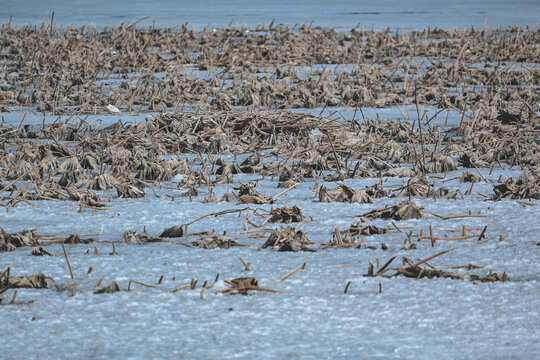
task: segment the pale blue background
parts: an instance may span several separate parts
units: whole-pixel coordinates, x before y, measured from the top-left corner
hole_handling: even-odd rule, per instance
[[[85,1],[81,0],[64,1],[58,0],[43,0],[17,1],[0,1],[0,22],[7,22],[12,15],[12,24],[39,24],[47,13],[46,23],[50,23],[50,15],[55,12],[55,23],[60,24],[94,24],[98,27],[132,21],[149,15],[149,20],[141,21],[142,25],[152,24],[154,20],[157,25],[176,26],[188,22],[192,25],[203,26],[225,26],[231,22],[253,26],[262,23],[267,23],[275,18],[277,23],[294,24],[314,20],[316,24],[344,29],[355,27],[358,23],[367,28],[391,28],[416,29],[428,26],[440,28],[482,27],[487,17],[487,25],[491,27],[506,26],[514,24],[533,26],[540,20],[540,0],[521,0],[517,1],[495,0],[469,1],[465,0],[439,1],[414,0],[362,1],[345,0],[337,1],[309,0],[250,1],[246,0],[212,1],[185,1],[161,0],[157,1],[127,0],[112,1],[108,0]]]

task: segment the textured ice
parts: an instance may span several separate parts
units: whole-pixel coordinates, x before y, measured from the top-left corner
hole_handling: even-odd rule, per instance
[[[139,123],[145,121],[145,117],[157,115],[154,111],[143,115],[138,115],[135,113],[122,113],[115,115],[102,114],[90,115],[82,115],[70,116],[72,115],[45,116],[40,113],[31,113],[29,108],[24,108],[20,110],[2,114],[4,125],[17,128],[21,123],[31,125],[34,131],[38,131],[45,124],[50,124],[56,122],[66,122],[77,125],[81,122],[92,123],[95,127],[98,123],[102,127],[110,126],[120,120],[124,123]],[[415,105],[407,105],[403,106],[394,106],[382,108],[362,107],[357,109],[350,107],[319,107],[311,109],[302,108],[288,109],[290,111],[308,113],[315,115],[329,116],[337,120],[350,119],[355,119],[360,122],[364,119],[369,119],[384,118],[417,124],[418,114]],[[420,115],[427,119],[433,118],[429,125],[436,125],[445,128],[459,125],[462,118],[466,119],[471,114],[467,111],[464,115],[456,110],[445,110],[441,112],[437,107],[430,105],[419,105]],[[190,107],[185,107],[186,112],[192,109]]]
[[[488,218],[468,218],[444,221],[428,214],[421,220],[400,221],[399,227],[411,226],[426,233],[431,223],[436,235],[448,234],[440,228],[458,227],[487,228],[485,243],[479,244],[473,239],[456,242],[437,242],[435,249],[425,240],[417,243],[417,250],[401,250],[405,234],[393,231],[388,234],[366,237],[367,243],[378,249],[330,249],[313,253],[280,253],[268,249],[240,248],[207,250],[187,247],[170,242],[141,245],[120,243],[124,229],[133,229],[157,236],[166,227],[186,223],[206,213],[247,206],[233,203],[202,204],[204,190],[190,202],[187,197],[161,198],[151,195],[143,199],[112,199],[113,210],[81,213],[72,212],[71,203],[60,201],[34,202],[36,208],[23,203],[0,215],[0,224],[8,232],[34,227],[42,234],[96,233],[103,224],[104,232],[95,244],[67,246],[79,290],[91,289],[101,277],[104,285],[115,279],[124,290],[131,279],[158,287],[149,289],[133,283],[131,292],[98,295],[80,292],[73,298],[68,291],[20,289],[17,299],[18,306],[0,306],[0,319],[9,338],[1,350],[11,358],[56,357],[60,354],[70,358],[159,358],[168,357],[205,358],[417,358],[535,358],[539,351],[538,311],[539,305],[538,261],[540,224],[536,206],[524,206],[513,200],[485,201],[480,194],[461,200],[414,198],[429,211],[444,215],[483,212]],[[462,265],[470,263],[486,266],[474,272],[485,275],[490,270],[508,273],[513,281],[502,283],[478,283],[450,279],[364,278],[368,262],[380,258],[383,263],[394,254],[421,259],[448,247],[454,250],[432,261],[432,265]],[[315,199],[311,179],[281,197],[276,206],[296,204],[316,220],[301,227],[313,241],[328,241],[336,226],[344,229],[356,220],[346,215],[357,215],[398,200],[385,198],[370,204],[321,203]],[[14,252],[0,254],[0,268],[11,266],[14,274],[43,272],[63,285],[71,282],[64,257],[30,257],[31,248],[21,248]],[[261,245],[266,240],[247,238],[236,213],[204,219],[190,226],[190,231],[214,230],[219,233],[225,230],[240,242]],[[285,293],[228,296],[214,293],[225,286],[222,280],[248,275],[257,277],[261,285]],[[204,300],[200,300],[200,291],[182,290],[176,293],[170,291],[194,278],[212,283],[218,272],[221,278],[214,288],[206,290]],[[275,188],[276,182],[261,180],[260,192],[274,196],[282,190]],[[281,282],[279,278],[303,262],[307,263],[306,269]],[[347,180],[348,186],[359,187],[374,184],[378,179]],[[470,185],[453,180],[445,184],[464,193]],[[475,191],[490,194],[492,185],[484,182],[475,184]],[[496,181],[502,171],[481,169],[488,179]],[[247,274],[238,257],[252,262],[253,272]],[[232,185],[219,185],[215,190],[219,197]],[[62,254],[60,244],[48,246],[51,251]],[[519,169],[503,171],[505,175],[518,176]],[[251,176],[238,174],[236,181],[248,181]],[[403,179],[391,178],[386,184],[401,184]],[[385,227],[388,221],[376,220],[369,223]],[[352,281],[347,295],[343,293],[347,281]],[[110,256],[114,242],[119,255]],[[448,174],[448,179],[461,173],[457,171]],[[388,246],[387,252],[380,249],[383,242]],[[90,265],[94,272],[85,276]],[[269,209],[269,205],[251,206]],[[94,246],[100,255],[93,255]],[[157,285],[162,274],[165,280]]]
[[[480,28],[486,25],[490,27],[507,26],[514,24],[533,26],[538,20],[540,5],[537,0],[516,0],[510,4],[504,0],[483,0],[473,1],[461,0],[432,2],[424,0],[414,0],[405,2],[398,0],[360,2],[353,0],[328,1],[324,0],[301,0],[289,1],[279,0],[267,2],[241,0],[219,1],[215,0],[199,2],[185,0],[133,1],[123,0],[115,1],[97,0],[90,3],[83,0],[73,0],[67,5],[61,0],[51,0],[24,2],[5,0],[0,11],[3,21],[8,21],[11,14],[13,24],[39,24],[45,16],[55,12],[55,22],[66,24],[70,23],[102,26],[142,19],[138,24],[151,26],[154,20],[157,26],[179,26],[186,23],[200,27],[245,24],[253,27],[259,24],[268,23],[274,19],[276,24],[282,23],[291,25],[304,23],[316,26],[333,26],[344,31],[356,26],[379,29],[389,27],[393,29],[422,29],[428,26],[442,28],[462,28],[473,26]]]
[[[440,229],[467,227],[480,229],[487,225],[486,238],[481,245],[475,240],[437,242],[434,248],[427,239],[416,243],[416,250],[402,250],[405,234],[394,230],[388,234],[365,237],[368,244],[377,249],[329,249],[311,253],[284,253],[253,247],[207,250],[187,247],[173,242],[141,245],[121,243],[123,231],[133,229],[157,236],[165,227],[184,224],[213,211],[245,208],[244,204],[226,203],[204,204],[200,202],[207,194],[204,189],[193,199],[177,196],[185,190],[166,190],[176,199],[156,197],[149,188],[145,199],[112,199],[113,210],[73,212],[71,201],[33,201],[34,207],[21,203],[7,212],[0,207],[0,226],[9,232],[36,227],[41,234],[97,233],[103,224],[104,231],[94,244],[66,246],[80,291],[73,298],[69,291],[19,289],[16,305],[0,305],[0,323],[4,338],[0,351],[1,359],[58,358],[178,358],[201,359],[217,358],[266,359],[286,358],[453,359],[539,359],[539,293],[540,223],[538,206],[525,206],[509,198],[494,203],[477,194],[456,200],[413,198],[431,212],[446,215],[483,212],[488,218],[464,218],[445,221],[429,214],[420,220],[400,221],[397,225],[427,232],[431,223],[436,236],[457,234]],[[334,26],[343,30],[359,25],[367,28],[422,29],[426,26],[443,28],[521,25],[533,25],[538,21],[539,1],[478,1],[427,2],[422,0],[361,3],[354,1],[286,1],[258,2],[237,0],[225,2],[145,1],[71,1],[69,6],[57,0],[23,2],[7,0],[0,7],[0,20],[20,25],[40,23],[44,14],[55,12],[55,23],[109,25],[152,16],[138,24],[178,26],[186,21],[195,26],[269,23],[272,19],[292,25],[314,20],[313,25]],[[368,260],[384,262],[396,254],[395,266],[403,255],[417,260],[451,247],[455,249],[429,262],[433,265],[464,265],[470,263],[485,266],[473,273],[508,272],[511,282],[481,283],[448,279],[368,278],[360,276],[366,273]],[[311,189],[316,180],[308,180],[278,199],[277,206],[295,204],[315,220],[301,226],[312,241],[328,241],[336,227],[344,229],[358,219],[348,218],[399,200],[378,198],[373,204],[320,203]],[[72,283],[64,257],[31,257],[31,248],[20,248],[11,253],[0,253],[0,269],[11,266],[13,275],[42,272],[56,280],[60,286]],[[236,214],[207,218],[190,226],[190,231],[214,230],[238,238],[238,242],[261,245],[266,239],[248,238]],[[222,281],[240,276],[256,276],[262,286],[284,292],[229,296],[214,293],[227,285]],[[415,105],[406,108],[362,109],[365,118],[386,118],[413,121],[416,117]],[[472,193],[493,194],[492,187],[500,175],[518,177],[520,169],[495,169],[491,175],[488,169],[479,169],[493,183],[477,182]],[[157,286],[153,289],[132,283],[132,291],[98,295],[86,292],[102,278],[104,285],[114,280],[125,290],[130,280]],[[121,121],[144,121],[144,116],[121,114],[114,116],[92,115],[86,121],[102,120],[102,127]],[[212,284],[218,272],[220,280],[200,298],[200,290],[170,291],[194,279]],[[353,117],[355,108],[295,109],[325,115]],[[273,196],[282,191],[269,179],[260,181],[259,192]],[[23,124],[51,123],[59,118],[28,114]],[[23,112],[2,113],[5,121],[17,127],[23,118]],[[380,179],[346,180],[353,188],[372,185]],[[458,125],[461,119],[459,112],[449,111],[447,126]],[[306,261],[306,268],[282,282],[279,278]],[[444,184],[464,192],[470,187],[455,180]],[[219,185],[214,190],[219,197],[233,185]],[[439,110],[434,107],[420,107],[430,118]],[[443,125],[447,119],[444,111],[431,124]],[[238,257],[251,262],[252,272],[246,272]],[[46,249],[62,255],[61,245],[53,244]],[[255,177],[237,174],[235,181],[245,182]],[[402,184],[405,179],[389,178],[385,184]],[[368,223],[386,227],[389,221],[375,220]],[[447,179],[461,174],[462,169],[447,174]],[[119,255],[110,255],[113,242]],[[427,177],[441,186],[441,179]],[[269,209],[269,204],[250,207]],[[351,280],[347,295],[343,288]],[[13,291],[2,294],[9,300]],[[171,180],[181,182],[181,174]],[[280,224],[265,225],[277,229]],[[389,250],[380,249],[383,242]],[[210,74],[191,73],[203,77]]]

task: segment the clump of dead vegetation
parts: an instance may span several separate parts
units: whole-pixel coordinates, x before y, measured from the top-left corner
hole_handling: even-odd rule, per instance
[[[80,113],[129,111],[142,109],[152,111],[174,108],[184,103],[208,103],[217,110],[229,110],[235,106],[294,108],[313,108],[321,106],[385,106],[411,96],[414,92],[412,77],[423,86],[417,90],[418,103],[463,108],[482,100],[491,105],[523,98],[538,111],[538,93],[525,86],[509,94],[504,90],[509,86],[538,85],[536,73],[522,63],[537,63],[539,58],[536,47],[539,30],[516,28],[501,29],[437,30],[428,29],[403,33],[398,31],[357,29],[341,32],[328,28],[302,26],[295,28],[283,25],[261,25],[256,28],[247,27],[191,29],[184,25],[180,29],[147,27],[124,24],[100,29],[71,26],[14,27],[6,23],[0,30],[0,41],[3,45],[1,86],[4,90],[3,112],[18,106],[35,106],[41,111],[59,114],[75,110]],[[207,72],[208,77],[186,76],[182,70]],[[459,84],[477,88],[457,94],[452,91]],[[331,64],[355,64],[350,71],[342,71]],[[508,123],[519,121],[517,117],[501,115],[501,121]],[[34,135],[30,130],[24,129],[26,135]]]
[[[309,252],[337,248],[389,250],[387,243],[368,245],[364,237],[382,239],[394,230],[406,236],[401,250],[412,251],[428,238],[433,248],[438,241],[485,240],[487,225],[480,232],[454,237],[436,237],[429,224],[429,235],[403,232],[406,227],[393,222],[422,219],[426,213],[443,220],[461,217],[483,217],[483,214],[438,215],[423,209],[429,200],[458,201],[478,194],[491,200],[512,199],[526,206],[537,205],[522,200],[540,199],[539,77],[534,65],[539,63],[538,40],[540,30],[511,27],[507,29],[433,30],[398,32],[357,29],[342,32],[304,25],[294,29],[273,23],[252,29],[245,27],[205,29],[138,27],[134,24],[102,29],[67,27],[1,27],[0,113],[34,107],[38,113],[59,115],[55,122],[38,125],[0,123],[0,205],[7,211],[17,206],[33,206],[42,201],[70,202],[73,211],[109,212],[115,199],[130,204],[151,196],[184,203],[198,201],[210,208],[218,202],[245,204],[243,208],[212,211],[190,222],[171,224],[160,233],[128,229],[118,241],[140,245],[163,242],[216,251],[245,246],[275,249],[282,252]],[[393,205],[375,206],[344,230],[336,226],[325,242],[311,241],[301,226],[314,219],[294,204],[284,204],[312,181],[315,201],[347,203],[347,207],[363,207],[386,198],[400,198]],[[449,270],[473,270],[476,265],[437,267],[427,262],[445,252],[417,261],[403,256],[403,266],[389,268],[395,256],[382,266],[370,264],[366,276],[404,276],[415,279],[440,277],[484,282],[509,280],[507,273],[482,275]],[[61,288],[78,292],[65,244],[91,243],[100,234],[41,235],[35,228],[9,233],[0,228],[0,253],[28,246],[33,256],[57,256],[45,245],[61,243],[73,283]],[[190,231],[189,227],[202,219],[236,213],[244,232]],[[48,287],[46,275],[10,276],[10,269],[0,271],[0,294],[15,287]],[[362,107],[416,106],[416,116],[404,115],[400,119],[365,118]],[[500,177],[491,194],[473,193],[474,184],[491,182],[485,173],[508,166],[524,170],[517,179]],[[226,282],[230,287],[218,293],[245,294],[256,291],[279,292],[261,287],[256,277],[240,277]],[[102,287],[101,280],[89,292],[101,294],[129,291],[132,284],[156,287],[132,280],[124,291],[115,280]],[[434,125],[434,117],[452,112],[462,115],[455,126]],[[115,123],[104,127],[101,120],[87,121],[88,114],[115,114],[121,118]],[[279,180],[277,196],[261,192],[259,183]],[[153,112],[139,123],[123,123],[121,115]],[[372,185],[361,188],[351,186],[354,180],[372,178]],[[426,104],[440,109],[432,118],[419,108]],[[466,192],[451,187],[450,180],[471,184]],[[196,279],[173,290],[198,289]],[[295,108],[311,109],[322,107],[320,114],[295,112]],[[217,187],[230,183],[227,193],[219,197]],[[386,228],[363,222],[389,220]],[[341,114],[341,108],[355,109],[353,117]],[[246,235],[263,241],[243,244]],[[200,295],[213,286],[205,282]],[[246,271],[251,271],[251,265],[241,259]],[[281,222],[280,228],[262,228]],[[282,279],[306,267],[305,263]],[[255,179],[244,182],[246,174]]]
[[[390,265],[397,256],[392,257],[383,265],[376,270],[371,262],[369,265],[368,270],[365,276],[370,277],[384,276],[389,277],[403,276],[415,279],[419,279],[426,278],[430,279],[437,278],[448,278],[458,280],[467,280],[475,282],[494,282],[499,281],[503,282],[511,280],[505,272],[501,274],[490,271],[488,275],[482,276],[476,274],[448,271],[450,269],[462,269],[471,270],[483,267],[471,264],[460,266],[433,266],[427,262],[452,250],[444,250],[419,261],[415,262],[409,258],[403,256],[403,266],[391,269]],[[384,275],[391,270],[396,272],[392,275]],[[428,266],[420,266],[426,264]]]

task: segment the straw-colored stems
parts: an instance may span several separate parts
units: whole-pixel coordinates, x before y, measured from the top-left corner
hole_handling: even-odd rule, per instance
[[[280,281],[283,281],[291,276],[297,272],[301,270],[305,269],[306,265],[306,262],[303,263],[303,264],[298,267],[280,278]]]
[[[172,290],[172,293],[174,293],[180,290],[185,289],[190,287],[190,284],[184,284],[186,285],[182,285]]]
[[[133,283],[138,284],[142,286],[154,288],[157,286],[147,284],[137,281],[133,280],[129,280],[127,291],[131,291],[131,284]]]
[[[345,294],[347,293],[350,286],[352,282],[353,281],[348,281],[345,288],[344,292]]]
[[[485,226],[482,231],[480,235],[479,236],[477,241],[479,242],[483,239],[481,238],[485,238],[485,233],[487,229],[487,226]]]
[[[411,267],[415,267],[420,265],[434,258],[442,255],[450,251],[454,250],[454,248],[450,249],[449,249],[441,251],[437,253],[415,263],[411,265]]]
[[[375,274],[375,276],[383,275],[386,269],[392,262],[396,257],[397,256],[394,256],[388,260]]]
[[[295,184],[293,185],[287,189],[283,191],[274,197],[272,198],[275,200],[289,191],[295,188],[298,184]]]
[[[61,242],[63,250],[68,267],[70,274],[72,280],[74,280],[74,277],[71,265],[69,259],[68,254],[66,250],[65,246],[63,242]]]
[[[15,289],[11,300],[10,303],[12,305],[14,304],[18,293],[18,291],[19,290]]]
[[[239,259],[245,268],[246,271],[251,272],[252,270],[250,266],[251,266],[251,262],[248,261],[247,264],[242,257],[239,257]]]

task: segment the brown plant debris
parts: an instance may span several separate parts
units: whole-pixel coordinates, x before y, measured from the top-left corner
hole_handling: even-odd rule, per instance
[[[87,208],[109,210],[103,203],[125,198],[126,206],[150,193],[183,204],[207,190],[203,207],[219,201],[274,205],[278,198],[308,179],[321,202],[366,203],[385,197],[409,197],[406,201],[368,212],[362,217],[401,220],[421,218],[423,207],[412,200],[412,196],[461,200],[471,195],[476,182],[489,182],[486,169],[525,168],[517,179],[500,177],[493,189],[492,200],[514,199],[524,206],[534,206],[522,199],[540,199],[540,144],[539,29],[511,26],[505,29],[425,30],[402,32],[359,29],[344,31],[304,25],[294,28],[285,25],[269,26],[190,29],[185,25],[178,29],[120,25],[97,30],[91,27],[13,26],[9,22],[0,27],[1,60],[0,85],[0,112],[35,111],[41,116],[66,115],[51,123],[25,124],[24,115],[18,126],[0,121],[0,205],[5,211],[39,201],[78,201],[81,211]],[[163,237],[188,236],[189,225],[207,217],[246,212],[244,232],[267,240],[263,246],[283,251],[312,251],[307,235],[297,229],[307,220],[298,207],[281,207],[266,212],[263,225],[253,224],[250,214],[260,215],[251,208],[225,210],[206,214],[187,224],[164,229],[160,237],[127,229],[123,240],[139,243],[166,241]],[[39,235],[31,229],[9,234],[0,228],[0,252],[59,241],[73,244],[92,240],[75,233],[68,237]],[[328,247],[358,247],[358,237],[382,233],[386,230],[357,222],[344,231],[336,227]],[[403,107],[417,105],[417,116],[394,119],[364,117],[362,107]],[[460,278],[459,274],[409,261],[400,274],[417,278],[442,276]],[[119,121],[104,127],[100,120],[88,122],[86,114],[148,114],[145,120],[134,123]],[[235,239],[206,232],[192,245],[207,248],[241,246]],[[256,185],[271,179],[287,190],[274,197],[257,192]],[[442,185],[437,190],[431,180],[472,182],[465,194]],[[251,232],[247,225],[261,227],[268,222],[300,222],[300,226]],[[231,293],[259,287],[255,278],[233,281]],[[377,178],[377,184],[358,190],[344,184],[347,180]],[[212,187],[232,183],[235,191],[218,198]],[[443,115],[462,116],[458,125],[440,124]],[[469,213],[449,216],[433,215],[443,220],[487,216]],[[450,180],[446,175],[458,166],[472,170]],[[466,276],[468,280],[506,280],[506,274],[482,277]],[[307,114],[304,109],[328,108],[327,116]],[[393,257],[386,264],[370,273],[379,277],[388,271]],[[343,182],[335,187],[318,187],[319,181]],[[418,106],[439,108],[432,118]],[[343,108],[355,108],[352,118],[339,112]],[[389,176],[402,178],[402,185],[392,185]],[[430,233],[431,242],[466,238],[436,238]],[[208,71],[208,76],[190,76],[190,72]],[[403,248],[413,248],[410,232]],[[238,183],[252,173],[253,183]],[[356,64],[345,71],[339,64]],[[120,290],[115,281],[110,288]]]
[[[90,207],[102,207],[106,206],[102,203],[98,194],[89,190],[77,190],[73,187],[67,187],[66,190],[69,195],[71,200],[78,201],[82,205]]]
[[[41,273],[37,274],[30,275],[26,274],[22,276],[10,276],[10,269],[9,267],[0,271],[0,293],[1,293],[10,288],[32,288],[36,289],[49,288],[47,281],[48,277]]]
[[[251,183],[242,184],[238,187],[233,188],[238,191],[237,197],[242,203],[251,204],[272,204],[276,202],[271,196],[267,196],[259,193],[255,188],[255,184]]]
[[[290,251],[294,252],[303,251],[307,251],[314,252],[315,250],[306,245],[311,243],[308,237],[303,232],[292,227],[282,227],[278,230],[273,230],[267,240],[263,245],[262,248],[272,247],[273,248],[278,247],[278,251]]]
[[[260,288],[258,280],[254,277],[241,277],[230,280],[224,280],[229,286],[229,288],[222,290],[217,291],[217,293],[226,293],[234,295],[237,294],[248,295],[248,291],[259,291],[275,293],[283,293],[279,291],[261,287]]]
[[[410,266],[406,267],[398,267],[396,275],[401,275],[412,278],[418,279],[423,278],[427,278],[431,279],[440,277],[443,278],[448,278],[460,280],[465,280],[485,282],[491,282],[502,281],[500,282],[510,281],[510,279],[504,271],[502,274],[490,272],[487,276],[481,276],[474,274],[451,272],[443,270],[433,269],[426,266],[425,267],[417,266]],[[413,260],[408,259],[411,265]]]
[[[389,205],[369,212],[359,216],[360,217],[365,217],[371,219],[381,218],[382,219],[392,219],[397,221],[401,220],[418,219],[423,217],[422,212],[424,207],[416,202],[411,200],[405,200],[401,202],[393,205]]]
[[[200,239],[192,242],[193,246],[205,249],[223,248],[227,249],[234,246],[243,246],[237,242],[236,239],[223,235],[208,234],[206,235],[201,235]]]
[[[391,277],[402,275],[410,278],[419,279],[425,277],[431,279],[437,277],[484,282],[507,281],[511,281],[505,272],[501,274],[491,272],[484,277],[474,274],[451,272],[444,270],[450,268],[461,268],[469,270],[481,267],[471,264],[460,266],[452,266],[436,267],[426,262],[453,250],[454,249],[446,249],[416,262],[407,257],[403,257],[403,262],[406,266],[391,268],[389,266],[396,257],[394,256],[375,272],[373,264],[370,262],[366,276],[371,277],[382,276],[391,269],[396,271]],[[425,263],[429,266],[419,266]]]
[[[141,198],[146,196],[146,192],[141,188],[134,185],[125,183],[126,184],[118,184],[114,187],[116,188],[118,197],[125,198]]]
[[[173,227],[165,228],[163,231],[160,236],[161,237],[167,237],[171,238],[178,237],[182,237],[184,234],[183,226],[171,226]]]
[[[151,236],[144,231],[140,233],[135,230],[126,230],[123,235],[123,241],[124,243],[131,242],[136,242],[137,244],[141,244],[155,242],[162,242],[166,241],[161,237],[157,237]]]
[[[463,183],[466,182],[471,182],[473,183],[478,182],[481,180],[479,176],[474,173],[469,171],[464,171],[466,172],[463,172],[459,180],[459,181]]]
[[[511,178],[498,185],[494,185],[493,188],[495,195],[492,199],[499,200],[503,198],[518,199],[533,199],[540,200],[540,177],[532,170],[526,170],[521,173],[519,177],[515,180]]]
[[[63,241],[64,244],[72,244],[70,245],[79,244],[88,244],[96,241],[96,239],[91,237],[89,238],[85,238],[78,234],[70,234],[70,235],[66,237]]]
[[[155,111],[173,107],[178,103],[206,103],[215,110],[229,110],[236,106],[291,108],[314,108],[320,106],[386,106],[414,92],[417,103],[461,108],[477,103],[496,90],[500,92],[491,96],[490,103],[497,104],[530,97],[531,108],[537,109],[537,94],[526,87],[517,89],[513,96],[502,91],[509,85],[537,85],[535,73],[515,64],[520,62],[536,64],[538,60],[536,49],[538,30],[510,26],[506,29],[416,30],[399,34],[383,29],[378,31],[359,29],[340,31],[330,28],[303,26],[292,28],[288,26],[220,28],[206,27],[200,30],[180,28],[133,27],[123,24],[99,32],[87,27],[15,27],[7,25],[0,30],[0,38],[6,50],[3,56],[7,61],[2,79],[5,94],[0,110],[9,111],[20,106],[35,106],[39,111],[60,114],[72,111],[114,113],[133,110],[136,106],[144,111]],[[500,126],[524,125],[528,122],[520,111],[502,107],[493,117]],[[312,69],[306,77],[297,67],[314,64],[357,64],[358,68],[335,77],[328,69]],[[198,70],[224,69],[223,74],[207,78],[185,76],[183,72],[166,70],[188,65]],[[416,82],[423,85],[414,91],[408,81],[412,75],[407,72],[426,56],[437,56],[437,60],[414,74]],[[489,88],[476,87],[474,91],[452,93],[455,83],[466,85],[490,84]],[[213,137],[227,139],[219,126],[197,141],[206,141]],[[30,138],[40,134],[32,129],[20,128],[16,135]],[[72,140],[79,136],[79,130],[64,127],[63,132]],[[119,74],[124,76],[105,92],[103,83],[109,84]],[[270,128],[257,126],[259,133],[273,134]],[[154,126],[168,127],[166,122],[155,122]],[[487,66],[468,66],[474,63],[483,63]],[[404,133],[410,124],[401,124]],[[267,76],[253,76],[264,71]],[[163,72],[164,76],[156,76],[155,72]],[[144,56],[148,61],[139,61]]]
[[[40,246],[39,246],[32,248],[32,255],[35,256],[59,256],[59,254],[54,253],[48,250],[47,250]]]
[[[94,291],[95,295],[96,294],[115,293],[121,291],[121,290],[117,282],[115,281],[111,281],[109,284],[101,288]]]
[[[280,208],[271,209],[269,222],[272,223],[280,222],[285,223],[298,223],[303,221],[306,217],[302,213],[301,209],[296,205],[290,207],[284,206]]]
[[[426,168],[427,172],[432,173],[439,173],[443,172],[456,170],[457,168],[456,164],[450,156],[443,156],[439,158],[434,157],[426,164]]]
[[[306,267],[306,262],[304,262],[304,263],[286,274],[281,277],[280,276],[280,281],[283,281],[290,277],[296,273],[301,270],[304,270]]]
[[[39,245],[38,240],[38,236],[34,230],[24,230],[20,232],[10,233],[5,232],[0,226],[0,251],[10,251],[16,248],[25,246],[29,246],[33,247]]]
[[[425,197],[430,196],[431,187],[428,181],[423,173],[419,173],[408,180],[407,185],[401,189],[406,191],[398,196],[418,196]]]
[[[361,223],[362,222],[358,222],[351,225],[348,230],[342,232],[342,236],[345,236],[347,233],[354,237],[363,236],[367,236],[380,234],[384,234],[388,233],[388,228],[381,228],[374,225],[370,225]]]
[[[17,248],[13,245],[9,243],[1,243],[0,246],[0,252],[8,252],[15,251]]]
[[[322,185],[319,191],[319,200],[322,202],[337,202],[360,203],[372,203],[373,201],[365,191],[360,189],[354,189],[341,183],[338,187],[332,188],[328,188]]]

